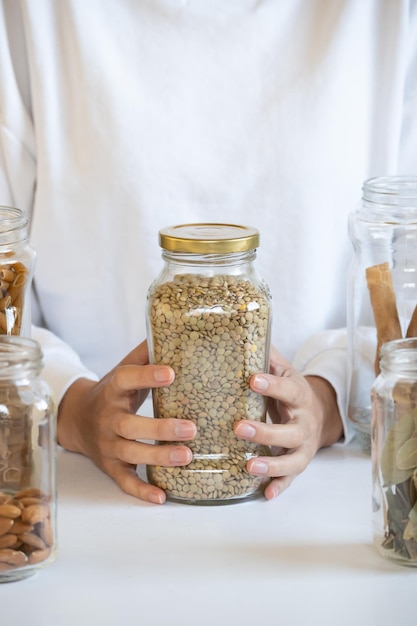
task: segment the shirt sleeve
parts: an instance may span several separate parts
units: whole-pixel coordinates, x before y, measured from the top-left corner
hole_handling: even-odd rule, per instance
[[[340,443],[348,444],[353,438],[355,433],[352,423],[348,420],[347,409],[348,371],[347,358],[347,329],[328,330],[315,334],[308,339],[296,354],[293,363],[294,367],[304,375],[320,376],[328,381],[333,387],[336,393],[338,406],[343,425],[344,435]]]
[[[51,389],[55,401],[58,405],[66,391],[73,382],[80,378],[86,378],[97,381],[99,376],[84,366],[78,354],[67,344],[51,332],[46,329],[32,326],[32,338],[39,342],[41,346],[43,354],[43,376]]]
[[[296,355],[293,363],[295,367],[305,375],[314,375],[323,377],[330,382],[335,390],[339,409],[344,429],[344,436],[341,442],[346,444],[353,439],[355,432],[353,425],[348,416],[349,372],[347,337],[347,329],[343,328],[335,330],[329,330],[313,335],[301,346]],[[417,0],[409,0],[409,10],[408,35],[404,44],[404,53],[406,58],[404,82],[404,93],[398,167],[398,175],[415,175],[417,168],[417,14]],[[374,333],[370,333],[369,337],[363,339],[361,361],[365,370],[362,375],[370,381],[374,375],[375,340]]]
[[[14,206],[26,211],[30,219],[34,202],[36,186],[36,148],[35,133],[32,118],[25,38],[19,2],[15,0],[3,0],[0,4],[0,193],[0,204]],[[49,331],[40,327],[32,326],[32,337],[40,343],[44,357],[44,367],[43,374],[58,404],[68,388],[77,378],[84,377],[94,380],[98,379],[97,375],[84,366],[80,358],[72,348]],[[32,297],[32,321],[42,324],[42,316],[35,297]]]

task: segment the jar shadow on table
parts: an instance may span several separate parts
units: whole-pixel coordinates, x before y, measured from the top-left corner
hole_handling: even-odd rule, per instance
[[[249,563],[254,570],[261,571],[267,576],[276,575],[280,568],[285,568],[286,576],[292,573],[297,576],[302,572],[303,574],[319,570],[327,570],[332,573],[339,571],[344,572],[348,571],[379,573],[391,575],[396,572],[404,574],[405,568],[389,562],[382,560],[373,547],[371,543],[321,544],[310,545],[298,544],[275,544],[259,546],[242,543],[229,546],[227,550],[228,557],[244,560]]]

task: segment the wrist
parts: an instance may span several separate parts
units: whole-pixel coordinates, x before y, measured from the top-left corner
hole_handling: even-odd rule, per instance
[[[338,406],[336,393],[332,385],[325,379],[319,376],[305,376],[313,391],[318,405],[318,412],[320,415],[320,427],[319,448],[331,445],[339,441],[343,434],[343,426]]]
[[[58,406],[57,427],[57,440],[59,445],[68,450],[84,454],[83,444],[82,429],[85,425],[83,412],[80,407],[86,407],[86,395],[97,382],[84,378],[79,378],[69,387]]]

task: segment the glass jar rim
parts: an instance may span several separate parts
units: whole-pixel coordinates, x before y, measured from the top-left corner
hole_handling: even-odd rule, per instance
[[[2,233],[19,228],[25,227],[27,225],[28,221],[27,215],[20,209],[12,206],[4,205],[0,205],[0,233]]]
[[[0,205],[0,245],[7,245],[24,241],[28,238],[28,217],[24,211],[16,207],[4,205]]]
[[[417,208],[417,175],[397,175],[391,176],[372,177],[364,181],[362,189],[364,200],[381,205],[393,206],[412,207]]]
[[[259,231],[253,227],[241,225],[222,223],[191,223],[167,227],[159,231],[159,244],[161,248],[174,252],[197,254],[223,254],[245,252],[256,249],[259,244]]]
[[[382,345],[381,350],[381,367],[393,363],[413,369],[417,369],[417,337],[410,337],[408,338],[402,338],[389,341]]]
[[[42,367],[43,355],[40,344],[36,340],[29,338],[16,335],[0,335],[0,380],[10,376],[11,370],[25,370],[28,368],[39,369]]]

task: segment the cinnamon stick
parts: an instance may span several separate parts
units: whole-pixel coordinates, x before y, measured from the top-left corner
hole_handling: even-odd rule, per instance
[[[411,317],[407,330],[406,335],[407,338],[410,338],[417,337],[417,306],[416,306]]]
[[[374,366],[376,376],[380,371],[379,363],[380,355],[380,350],[383,344],[390,340],[400,339],[402,335],[395,294],[393,287],[391,274],[388,262],[366,268],[366,276],[377,332],[377,346]]]

